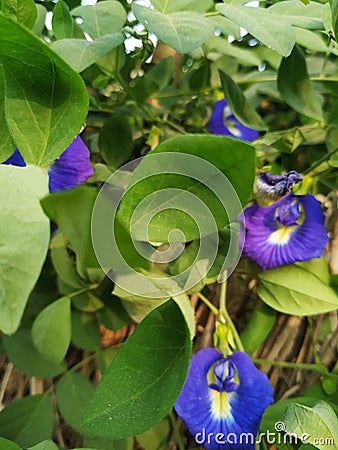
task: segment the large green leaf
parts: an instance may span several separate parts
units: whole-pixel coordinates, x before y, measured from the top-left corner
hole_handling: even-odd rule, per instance
[[[250,104],[240,89],[232,79],[231,77],[224,72],[220,70],[219,73],[224,94],[224,96],[232,112],[236,117],[239,121],[251,128],[259,130],[265,130],[266,126],[260,117]]]
[[[183,54],[188,53],[202,45],[214,32],[214,27],[202,14],[192,11],[176,12],[168,14],[163,14],[157,11],[134,3],[132,9],[136,17],[145,27],[149,31],[153,33],[162,41],[174,49],[178,52]]]
[[[95,438],[85,436],[84,441],[84,445],[91,446],[96,449],[103,450],[134,450],[134,439],[130,438],[118,440],[114,440]]]
[[[20,150],[26,162],[38,165],[45,166],[54,161],[67,147],[74,140],[74,136],[78,133],[86,117],[88,105],[88,97],[83,80],[57,55],[41,40],[36,37],[19,24],[0,14],[0,62],[3,66],[5,82],[5,110],[7,124],[15,144]]]
[[[80,26],[82,30],[90,35],[92,39],[96,39],[106,35],[121,31],[127,17],[126,12],[120,2],[111,0],[105,0],[107,1],[100,2],[95,5],[80,6],[72,10],[72,16],[82,17],[83,21]]]
[[[50,47],[73,68],[77,72],[81,72],[97,61],[123,42],[124,38],[123,33],[118,32],[101,37],[92,42],[82,39],[62,39],[54,42]]]
[[[62,232],[69,240],[81,264],[91,267],[97,265],[91,242],[91,237],[90,233],[91,225],[91,214],[97,193],[95,189],[89,188],[82,186],[75,189],[59,193],[52,194],[44,198],[41,202],[43,208],[46,213],[54,222],[58,224]]]
[[[6,122],[4,105],[5,95],[4,73],[1,64],[0,67],[0,162],[4,161],[10,157],[14,151],[15,147]]]
[[[30,29],[34,26],[37,16],[37,9],[34,0],[2,0],[2,10],[3,14],[20,23],[26,27]]]
[[[63,417],[70,426],[80,433],[82,433],[81,424],[81,417],[84,409],[88,402],[94,394],[95,389],[94,387],[87,377],[76,372],[69,371],[59,380],[56,386],[56,399],[58,407]]]
[[[288,21],[291,25],[308,29],[315,29],[320,30],[324,29],[322,17],[323,11],[323,4],[311,1],[306,5],[300,1],[288,0],[284,1],[275,3],[270,7],[269,6],[268,11],[280,16],[284,19]]]
[[[260,346],[266,339],[271,331],[276,321],[276,313],[270,308],[264,305],[255,309],[252,314],[246,327],[240,336],[245,350],[251,356]]]
[[[13,442],[10,441],[4,438],[0,437],[0,450],[23,450],[18,445]]]
[[[338,419],[332,407],[327,402],[319,402],[313,408],[296,403],[290,405],[285,412],[283,418],[286,433],[292,433],[296,434],[298,438],[305,440],[305,442],[313,445],[321,450],[338,450]]]
[[[138,326],[133,334],[129,337],[105,372],[96,390],[94,397],[86,409],[83,418],[83,428],[86,434],[117,439],[142,433],[163,419],[174,403],[179,394],[185,379],[191,355],[191,347],[190,334],[179,308],[173,301],[169,301],[151,312]]]
[[[70,298],[64,297],[55,301],[42,310],[35,320],[32,327],[32,336],[34,344],[41,354],[46,358],[57,363],[63,360],[65,356],[69,346],[71,338],[71,303]]]
[[[44,441],[39,443],[39,444],[32,446],[34,447],[30,447],[26,450],[59,450],[59,448],[53,441],[49,440],[44,440]]]
[[[13,402],[0,412],[0,435],[13,441],[23,447],[28,447],[36,444],[46,439],[51,438],[54,424],[54,413],[52,404],[49,395],[45,394],[31,396],[22,398]]]
[[[305,58],[302,52],[298,46],[295,46],[290,56],[282,60],[281,64],[278,71],[277,83],[278,89],[284,101],[290,106],[298,112],[312,118],[319,119],[322,117],[321,101],[321,97],[316,91],[312,82],[309,78]]]
[[[213,4],[212,0],[199,0],[197,3],[196,0],[152,0],[151,2],[155,8],[162,13],[169,13],[181,11],[194,11],[203,13],[207,11]]]
[[[65,4],[63,0],[58,0],[53,10],[52,22],[52,26],[54,35],[57,39],[66,39],[71,37],[73,33],[73,19],[66,4]]]
[[[289,23],[279,15],[270,13],[269,10],[261,8],[244,6],[226,3],[227,4],[217,4],[216,9],[222,14],[240,26],[245,28],[249,33],[268,47],[271,48],[281,55],[286,56],[290,54],[295,42],[295,34],[293,29]]]
[[[336,39],[338,39],[338,0],[329,0],[330,8],[331,10],[332,30]]]
[[[168,420],[169,419],[165,419],[154,426],[154,427],[142,434],[137,436],[137,440],[144,449],[151,450],[165,450],[169,436],[170,430],[170,426]]]
[[[49,222],[42,210],[39,201],[48,191],[48,180],[47,175],[42,169],[32,166],[22,168],[13,166],[0,165],[0,200],[1,208],[0,231],[0,329],[5,333],[10,334],[15,332],[18,327],[29,296],[38,279],[47,253],[50,234]]]
[[[258,294],[264,302],[278,311],[288,314],[303,316],[310,315],[319,314],[335,310],[338,306],[338,299],[334,291],[330,288],[319,278],[302,267],[294,265],[289,265],[259,273],[260,282],[258,290]]]
[[[137,168],[131,180],[133,184],[123,197],[117,216],[126,229],[130,228],[134,239],[153,242],[176,242],[191,241],[212,233],[215,227],[221,229],[231,221],[235,221],[241,211],[241,204],[245,205],[251,195],[254,178],[254,150],[252,146],[238,140],[222,136],[204,135],[187,135],[167,140],[146,156]],[[179,233],[175,235],[169,233],[177,229],[182,231],[184,237]],[[138,207],[142,201],[142,208]]]
[[[8,358],[16,367],[20,371],[29,376],[35,376],[43,378],[49,378],[58,375],[66,369],[66,365],[63,363],[56,363],[46,358],[38,352],[33,343],[31,335],[31,330],[21,328],[12,336],[4,336],[3,341],[4,347]]]

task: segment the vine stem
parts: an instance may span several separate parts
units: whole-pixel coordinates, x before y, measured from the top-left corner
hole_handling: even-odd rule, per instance
[[[201,292],[197,293],[198,297],[204,302],[213,313],[217,316],[219,315],[219,310],[206,298]]]
[[[284,361],[277,361],[265,359],[253,358],[252,357],[252,361],[256,364],[261,365],[269,365],[279,367],[291,368],[296,369],[313,371],[325,376],[330,377],[337,377],[337,375],[330,372],[322,365],[320,364],[300,363],[296,363]]]
[[[337,148],[333,149],[335,150],[332,150],[318,160],[311,166],[302,173],[307,174],[311,172],[319,166],[324,162],[328,160],[331,156],[337,152]]]
[[[237,346],[238,350],[243,351],[244,351],[244,348],[242,342],[235,326],[227,310],[226,305],[226,290],[227,286],[226,279],[221,283],[220,296],[220,315],[222,319],[223,317],[230,330],[231,331]]]
[[[183,443],[182,437],[177,424],[176,419],[174,415],[173,410],[171,410],[168,415],[174,432],[176,440],[179,450],[185,450],[184,441]]]

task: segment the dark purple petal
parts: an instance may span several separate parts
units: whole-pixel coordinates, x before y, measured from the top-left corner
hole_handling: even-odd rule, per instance
[[[90,161],[90,153],[80,136],[77,136],[73,142],[70,145],[54,163],[50,168],[48,172],[49,174],[49,186],[50,192],[56,192],[71,189],[85,182],[89,177],[93,175],[93,170]]]
[[[294,171],[290,171],[284,175],[274,175],[268,172],[261,173],[257,178],[255,189],[255,193],[257,200],[263,203],[268,202],[275,201],[286,195],[290,193],[293,186],[303,180],[298,172]]]
[[[272,389],[266,375],[261,372],[256,368],[247,354],[243,352],[236,352],[225,358],[221,353],[214,349],[208,348],[200,351],[193,356],[186,381],[181,393],[175,404],[175,409],[177,413],[184,421],[197,442],[208,450],[229,449],[254,449],[254,440],[258,430],[262,415],[268,405],[273,402]],[[216,390],[210,382],[213,373],[215,378],[226,381],[223,388],[227,390],[220,393],[218,384]],[[243,433],[247,435],[248,441],[243,442]]]
[[[215,102],[213,111],[208,124],[210,133],[219,135],[223,135],[249,142],[253,141],[258,138],[259,134],[257,131],[247,127],[237,120],[234,115],[230,113],[224,118],[224,111],[227,105],[225,99],[222,99]]]
[[[321,257],[327,242],[328,238],[324,223],[325,217],[322,212],[320,203],[311,195],[297,196],[290,194],[266,208],[256,205],[250,207],[244,210],[243,215],[240,219],[245,227],[245,235],[243,255],[255,261],[262,270],[270,269],[300,261],[304,261]]]
[[[25,167],[26,165],[26,164],[18,149],[16,149],[10,158],[9,158],[1,164],[12,165],[21,167]]]

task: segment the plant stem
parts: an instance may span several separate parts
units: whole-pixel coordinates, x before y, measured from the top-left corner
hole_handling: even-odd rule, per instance
[[[238,349],[239,350],[244,352],[244,348],[239,335],[235,326],[227,310],[226,305],[226,292],[227,284],[226,279],[221,283],[220,296],[220,316],[225,319],[226,323],[230,330],[233,336]]]
[[[300,370],[304,370],[313,371],[325,376],[330,377],[337,377],[337,375],[330,372],[322,365],[320,364],[300,363],[296,363],[284,361],[277,361],[265,359],[253,358],[252,359],[253,362],[260,365],[269,365],[279,367],[291,368]]]
[[[176,421],[176,419],[172,410],[171,410],[168,415],[174,432],[176,440],[179,450],[185,450],[185,447],[178,427]]]
[[[314,163],[307,169],[302,173],[307,174],[311,172],[316,168],[326,161],[334,154],[338,151],[337,147],[336,149],[332,150],[318,160]]]
[[[89,362],[96,358],[97,354],[95,351],[94,353],[87,357],[83,359],[78,363],[71,367],[68,371],[75,371],[82,367]]]
[[[206,298],[201,292],[197,293],[197,294],[202,301],[206,304],[213,313],[217,316],[219,315],[219,310]]]

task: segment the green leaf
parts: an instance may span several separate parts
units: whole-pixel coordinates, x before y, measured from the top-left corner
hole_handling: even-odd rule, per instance
[[[86,118],[88,106],[88,96],[83,80],[57,55],[42,41],[17,23],[0,14],[0,62],[3,66],[5,81],[5,106],[7,124],[13,139],[23,156],[27,164],[46,166],[54,161],[68,146],[74,139]]]
[[[32,31],[35,35],[40,36],[45,28],[45,24],[47,12],[46,8],[42,5],[40,4],[36,4],[37,14],[37,18],[34,25]]]
[[[103,158],[108,165],[108,166],[116,169],[128,160],[133,148],[133,138],[131,128],[129,124],[128,117],[121,109],[110,116],[101,129],[99,136],[99,144],[100,152]]]
[[[171,13],[181,11],[194,11],[202,13],[208,11],[213,4],[212,0],[200,0],[197,2],[194,0],[152,0],[151,2],[155,8],[162,13]]]
[[[256,142],[257,145],[263,144],[274,147],[280,152],[287,153],[291,153],[299,147],[305,140],[305,138],[300,128],[296,127],[283,131],[279,131],[275,132],[267,133]]]
[[[145,27],[149,32],[153,33],[162,41],[180,53],[184,54],[189,53],[204,43],[214,32],[214,26],[201,14],[191,11],[177,12],[169,14],[163,14],[157,11],[134,3],[132,9],[136,17]]]
[[[254,353],[266,339],[271,331],[276,321],[276,313],[265,305],[264,305],[254,310],[245,329],[241,334],[241,340],[243,344],[245,350],[250,356]]]
[[[290,106],[298,112],[312,118],[320,120],[322,116],[321,101],[321,97],[314,88],[313,84],[309,78],[305,59],[303,54],[299,47],[295,46],[290,56],[282,60],[281,64],[278,71],[277,83],[278,89],[284,101]]]
[[[336,48],[332,46],[329,47],[326,42],[322,37],[320,33],[300,28],[294,27],[296,34],[296,43],[306,48],[314,51],[323,52],[329,52],[334,53],[336,56],[338,52]]]
[[[284,19],[288,21],[291,25],[307,29],[321,30],[324,28],[322,19],[323,9],[323,4],[311,1],[306,5],[299,1],[289,0],[284,0],[286,1],[274,3],[270,8],[269,6],[268,11],[280,16]]]
[[[283,417],[286,433],[292,433],[296,434],[298,438],[303,439],[321,450],[338,450],[338,420],[334,411],[328,403],[324,402],[321,402],[311,408],[297,403],[295,404],[291,404],[287,409]]]
[[[76,372],[68,371],[58,382],[56,386],[56,399],[58,407],[65,421],[74,429],[80,433],[82,433],[81,424],[81,417],[84,409],[88,402],[92,397],[95,391],[94,387],[88,378],[81,374]]]
[[[42,170],[33,166],[21,168],[9,165],[0,165],[0,199],[1,209],[0,232],[0,329],[7,334],[14,333],[18,327],[29,296],[38,279],[47,253],[50,235],[49,221],[43,212],[39,202],[40,198],[48,192],[48,181],[47,174]]]
[[[302,316],[320,314],[334,310],[338,307],[338,299],[333,290],[326,285],[317,277],[310,272],[296,265],[289,265],[259,273],[260,284],[258,290],[258,294],[263,301],[276,310],[288,314]]]
[[[100,348],[101,336],[99,329],[98,323],[96,319],[92,314],[84,313],[82,311],[78,311],[74,310],[72,313],[72,343],[77,347],[89,351],[95,351]]]
[[[131,438],[124,439],[118,440],[110,440],[97,438],[93,438],[85,436],[84,441],[84,445],[89,445],[95,447],[95,449],[104,450],[133,450],[134,448],[134,440]]]
[[[257,54],[251,51],[229,43],[224,37],[224,39],[217,36],[213,36],[206,42],[204,46],[206,54],[213,53],[211,54],[218,53],[221,55],[227,55],[231,56],[235,58],[242,64],[246,66],[259,66],[262,61],[257,55]],[[221,18],[222,19],[226,20],[225,18]]]
[[[174,403],[182,388],[186,376],[191,354],[191,346],[190,335],[183,317],[178,306],[170,299],[148,315],[138,326],[134,332],[123,345],[104,374],[97,388],[93,399],[85,410],[83,418],[83,429],[87,434],[117,439],[142,433],[156,424],[166,415]]]
[[[55,301],[42,310],[35,320],[32,327],[32,337],[34,344],[40,353],[46,357],[46,358],[55,362],[59,362],[63,360],[65,356],[69,346],[71,338],[71,303],[70,298],[64,297]]]
[[[20,447],[13,442],[10,441],[4,438],[0,437],[0,450],[22,450],[21,447]]]
[[[54,413],[52,404],[49,395],[45,394],[31,396],[22,398],[13,402],[0,412],[0,435],[15,442],[22,447],[28,447],[36,444],[45,439],[51,438],[53,430],[54,420]]]
[[[13,20],[18,22],[30,29],[32,29],[35,23],[37,16],[37,9],[34,0],[2,0],[2,13],[7,16]]]
[[[126,12],[120,2],[109,0],[100,2],[95,5],[80,6],[72,10],[72,15],[83,19],[83,23],[79,24],[82,30],[90,35],[92,39],[96,39],[106,35],[121,31],[127,18]]]
[[[167,419],[165,419],[146,432],[140,435],[136,436],[137,440],[141,446],[145,449],[150,450],[165,450],[167,442],[169,437],[170,429],[169,423]]]
[[[71,37],[73,33],[73,19],[66,4],[65,4],[63,0],[58,0],[53,10],[52,23],[52,27],[54,36],[58,39],[66,39]]]
[[[62,39],[53,43],[51,47],[59,56],[65,60],[70,67],[77,72],[81,72],[93,64],[123,42],[124,38],[123,33],[117,32],[102,37],[91,42],[81,39]]]
[[[59,450],[59,448],[53,441],[49,440],[46,440],[32,447],[30,447],[26,450]]]
[[[295,42],[295,34],[290,24],[279,15],[270,13],[267,9],[230,4],[217,4],[216,9],[222,14],[240,26],[245,28],[251,35],[268,47],[271,48],[281,55],[286,56],[290,54]]]
[[[31,330],[25,329],[21,329],[11,337],[5,336],[3,339],[3,344],[8,358],[20,371],[29,376],[35,376],[43,378],[47,378],[55,376],[62,372],[66,369],[66,365],[63,363],[55,363],[45,358],[38,352],[33,343],[31,336]]]
[[[97,263],[91,241],[91,216],[94,203],[98,192],[94,189],[82,186],[75,189],[58,193],[52,194],[42,199],[41,204],[46,214],[50,217],[52,221],[58,224],[62,232],[69,240],[81,264],[88,267],[96,267]]]
[[[5,83],[3,70],[0,64],[0,161],[4,161],[10,157],[15,149],[15,145],[10,134],[6,121],[5,110],[4,106],[5,94]]]
[[[332,30],[337,41],[338,39],[338,0],[329,0],[330,8],[331,10]]]
[[[238,120],[248,127],[259,130],[265,130],[266,126],[260,117],[257,113],[252,107],[240,89],[232,79],[232,78],[223,71],[219,70],[219,74],[221,81],[224,96],[232,112]]]
[[[135,171],[131,180],[134,185],[128,189],[121,202],[117,217],[127,230],[131,230],[134,238],[141,241],[160,242],[168,242],[168,237],[171,231],[176,229],[181,230],[186,241],[191,241],[211,233],[213,220],[219,229],[236,220],[241,211],[241,204],[245,205],[251,195],[254,178],[254,149],[249,144],[223,136],[203,135],[185,135],[165,141],[145,157]],[[182,242],[182,235],[178,233],[177,236],[170,234],[171,242]],[[193,194],[198,200],[196,204],[190,200]],[[202,204],[209,209],[208,214],[201,209]],[[226,179],[230,182],[236,193],[231,190]],[[152,194],[157,196],[158,201],[152,201]],[[177,189],[174,199],[172,189]],[[143,200],[142,207],[135,210]],[[189,217],[184,211],[189,211]],[[165,166],[166,172],[162,173]],[[152,220],[148,223],[150,216]]]

